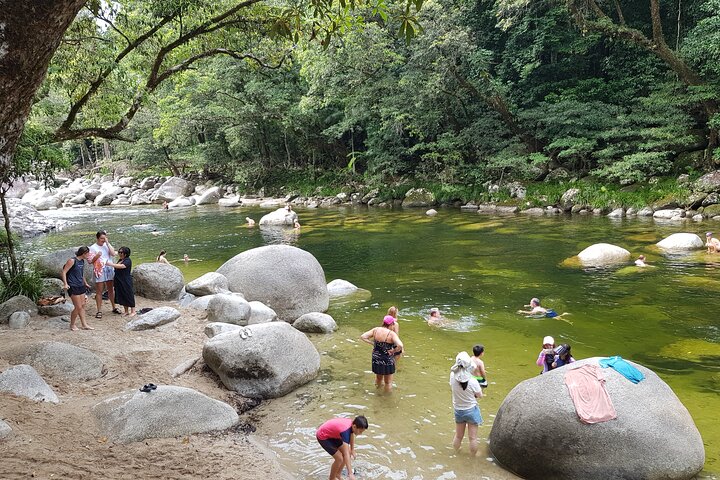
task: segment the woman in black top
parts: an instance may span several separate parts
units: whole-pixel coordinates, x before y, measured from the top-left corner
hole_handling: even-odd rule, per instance
[[[127,247],[123,246],[118,249],[119,259],[118,263],[110,263],[106,264],[115,268],[115,279],[114,283],[115,291],[115,299],[116,303],[124,307],[125,316],[135,316],[135,301],[133,285],[131,273],[132,263],[130,256],[131,250]]]
[[[84,266],[89,254],[89,248],[85,246],[81,246],[75,253],[75,258],[68,259],[62,269],[61,276],[65,288],[69,294],[74,307],[70,316],[70,330],[75,331],[79,329],[76,325],[76,320],[80,318],[81,329],[90,330],[94,329],[87,324],[85,314],[86,292],[90,287],[83,275]]]

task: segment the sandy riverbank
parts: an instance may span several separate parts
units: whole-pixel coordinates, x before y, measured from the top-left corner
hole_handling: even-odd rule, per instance
[[[89,315],[89,322],[96,330],[75,332],[52,327],[43,316],[33,317],[28,328],[10,331],[5,324],[0,329],[0,371],[10,367],[11,351],[26,345],[44,341],[66,342],[91,350],[105,360],[107,372],[101,379],[78,383],[71,383],[43,376],[61,399],[61,404],[39,403],[6,394],[0,394],[0,417],[12,427],[13,433],[6,441],[0,441],[0,479],[51,478],[74,479],[124,479],[147,478],[182,479],[243,479],[287,480],[293,478],[278,465],[273,453],[264,447],[262,439],[246,433],[266,421],[258,411],[250,410],[240,415],[240,423],[231,430],[169,439],[153,439],[126,445],[112,443],[97,430],[91,408],[100,401],[123,391],[132,390],[150,382],[188,387],[240,408],[243,399],[225,389],[215,375],[198,362],[190,371],[174,379],[169,372],[183,361],[201,356],[204,339],[204,314],[191,309],[179,308],[183,314],[179,320],[153,330],[138,332],[123,331],[127,318],[110,313],[106,302],[104,318],[99,320]],[[158,302],[137,297],[138,307],[178,306],[171,302]],[[94,314],[94,304],[87,311]]]

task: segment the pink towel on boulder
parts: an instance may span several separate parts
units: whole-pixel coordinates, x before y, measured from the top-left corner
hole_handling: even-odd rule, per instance
[[[592,424],[607,421],[618,417],[611,400],[605,388],[605,380],[598,365],[592,364],[585,364],[577,368],[570,369],[564,376],[564,382],[567,387],[576,409],[577,414],[582,422]]]

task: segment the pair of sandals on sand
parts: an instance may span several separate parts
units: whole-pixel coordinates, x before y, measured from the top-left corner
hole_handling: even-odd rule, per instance
[[[245,327],[241,327],[240,331],[239,332],[240,338],[244,340],[250,337],[252,337],[252,332],[249,328]]]
[[[122,313],[117,307],[112,309],[112,313],[117,314],[122,314]],[[103,315],[102,312],[98,312],[95,314],[95,318],[97,319],[101,319]]]
[[[157,389],[157,387],[155,384],[151,383],[144,385],[143,387],[138,390],[145,393],[148,393]]]

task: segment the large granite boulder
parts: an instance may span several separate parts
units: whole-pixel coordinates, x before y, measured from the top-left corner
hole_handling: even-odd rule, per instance
[[[698,235],[693,233],[675,233],[667,237],[656,244],[658,247],[669,250],[689,250],[700,249],[704,247],[704,243]]]
[[[405,196],[402,203],[402,207],[428,207],[436,204],[436,200],[433,193],[423,188],[413,188],[408,191]]]
[[[222,197],[221,192],[219,187],[215,186],[209,188],[200,195],[196,202],[196,205],[200,205],[217,204]]]
[[[16,365],[0,373],[0,392],[4,392],[19,396],[26,397],[34,401],[42,401],[59,404],[59,399],[53,390],[43,379],[33,367],[28,365]]]
[[[67,292],[64,288],[64,285],[61,279],[55,278],[42,278],[42,286],[41,297],[48,297],[65,296]]]
[[[248,321],[251,315],[251,306],[246,300],[239,296],[235,295],[214,295],[208,304],[208,322],[218,322],[229,323],[243,326],[248,324]]]
[[[707,193],[714,192],[720,192],[720,170],[716,170],[716,171],[708,173],[699,178],[695,183],[696,190]]]
[[[61,278],[61,272],[64,265],[68,259],[74,258],[79,246],[56,251],[41,256],[36,259],[36,271],[43,276],[59,279]],[[86,260],[83,272],[86,280],[91,286],[94,285],[94,278],[92,265]]]
[[[311,333],[331,333],[337,329],[337,325],[334,319],[328,314],[317,312],[312,312],[303,315],[294,321],[292,326],[302,332]]]
[[[156,203],[161,203],[165,201],[170,202],[180,197],[185,197],[191,195],[195,188],[193,184],[179,177],[171,177],[160,186],[151,196],[152,201]]]
[[[581,479],[596,480],[619,479],[670,480],[690,479],[702,470],[705,458],[703,441],[688,411],[665,382],[647,368],[634,364],[646,377],[640,383],[634,384],[611,368],[600,369],[605,378],[605,386],[617,414],[617,419],[590,425],[580,421],[563,379],[570,369],[586,364],[597,364],[598,357],[580,361],[521,382],[506,397],[495,417],[489,439],[491,452],[502,465],[526,479]]]
[[[281,320],[292,321],[306,313],[327,311],[329,300],[324,271],[313,255],[296,247],[284,245],[271,245],[248,250],[233,257],[216,270],[227,277],[229,289],[235,292],[241,292],[248,301],[258,300],[273,309]]]
[[[132,270],[133,281],[136,294],[149,299],[158,300],[177,300],[185,284],[182,272],[175,266],[168,264],[153,262],[139,265]]]
[[[192,197],[182,197],[182,196],[175,199],[168,204],[169,209],[181,208],[185,208],[190,207],[194,205],[194,201]]]
[[[156,389],[146,393],[138,390],[123,393],[105,400],[94,406],[92,410],[101,432],[114,442],[123,443],[137,442],[150,438],[167,438],[230,428],[238,421],[238,415],[231,406],[189,388],[165,385],[159,385]]]
[[[630,257],[630,252],[623,248],[615,245],[604,243],[600,243],[598,244],[594,244],[586,248],[578,254],[578,258],[583,265],[595,266],[599,266],[622,262],[626,262]]]
[[[277,398],[285,395],[316,378],[320,367],[320,355],[306,335],[284,322],[272,322],[245,327],[252,333],[245,338],[233,332],[222,334],[209,339],[205,344],[203,350],[203,360],[218,375],[225,386],[247,397],[256,398]]]
[[[136,315],[133,319],[124,326],[125,330],[132,331],[138,331],[152,329],[157,327],[177,320],[181,315],[179,311],[174,308],[166,306],[155,308],[150,311],[140,315]]]
[[[100,378],[105,372],[104,362],[99,356],[84,348],[61,342],[42,342],[24,347],[10,356],[14,362],[30,365],[44,375],[57,379],[71,381],[85,381]]]
[[[280,208],[265,215],[260,219],[259,224],[262,226],[283,226],[281,225],[293,226],[298,217],[296,212],[291,210],[289,211],[284,208]]]
[[[28,313],[30,315],[34,315],[38,313],[38,308],[34,302],[26,296],[19,295],[9,299],[0,305],[0,324],[4,324],[8,323],[9,319],[14,313],[23,311]]]
[[[230,291],[228,289],[228,281],[225,276],[216,272],[209,272],[188,283],[185,287],[186,292],[198,296],[211,295]]]

